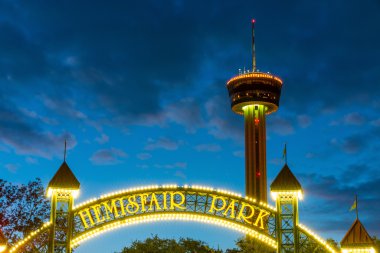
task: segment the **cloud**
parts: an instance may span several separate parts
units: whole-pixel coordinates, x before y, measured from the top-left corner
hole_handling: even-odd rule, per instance
[[[305,154],[305,157],[308,159],[312,159],[317,157],[318,155],[316,153],[312,152],[309,152]]]
[[[186,179],[187,177],[185,173],[182,171],[178,170],[175,172],[175,176],[179,178]]]
[[[334,146],[339,148],[343,151],[348,154],[355,154],[360,152],[364,150],[367,145],[367,136],[363,134],[355,134],[351,136],[349,136],[341,140],[334,138],[329,142]]]
[[[58,121],[56,119],[50,118],[43,116],[39,115],[37,112],[29,110],[26,108],[20,108],[20,111],[26,116],[30,117],[30,118],[39,120],[46,124],[51,125],[57,125],[58,123]]]
[[[53,157],[62,157],[63,151],[64,141],[67,140],[67,149],[69,150],[75,147],[77,143],[75,136],[68,132],[64,131],[58,134],[57,134],[41,129],[38,124],[31,124],[26,120],[30,117],[25,118],[25,115],[17,111],[13,110],[11,104],[3,105],[0,102],[0,139],[3,144],[12,148],[16,154],[37,156],[50,159]],[[5,99],[1,101],[6,101]]]
[[[273,116],[268,117],[268,123],[267,125],[270,132],[274,132],[275,134],[283,136],[290,135],[294,133],[294,128],[291,120],[288,119],[277,115],[273,115]]]
[[[32,157],[26,157],[25,160],[28,164],[38,164],[38,160]]]
[[[236,150],[238,151],[234,151],[233,154],[236,158],[237,157],[241,158],[245,156],[245,151],[243,150]]]
[[[102,133],[100,137],[96,137],[95,140],[97,142],[100,144],[104,144],[108,142],[109,140],[109,136],[103,133]]]
[[[137,153],[137,158],[140,160],[147,160],[151,158],[153,156],[149,153],[139,153],[138,155]]]
[[[19,164],[15,164],[7,163],[9,164],[5,164],[4,167],[10,172],[15,173],[18,169],[20,165]]]
[[[208,133],[216,138],[221,139],[231,138],[242,143],[244,134],[244,127],[243,120],[233,113],[230,108],[228,97],[224,97],[219,95],[220,96],[213,96],[205,103],[205,107],[208,121],[207,124]]]
[[[0,67],[1,71],[0,80],[5,81],[23,81],[37,78],[38,76],[43,75],[47,70],[48,63],[41,47],[40,47],[29,39],[17,25],[2,20],[0,23],[0,31],[1,29],[0,40],[1,56]]]
[[[354,125],[358,126],[362,125],[366,122],[366,118],[361,114],[356,112],[352,112],[354,113],[350,113],[344,116],[343,121],[346,125]]]
[[[187,168],[187,163],[185,162],[175,162],[177,163],[169,164],[155,164],[154,167],[160,169],[177,169],[175,168],[183,169]]]
[[[156,140],[152,139],[148,139],[148,141],[145,147],[146,150],[150,150],[163,149],[173,151],[173,150],[177,150],[182,143],[181,141],[174,141],[164,137],[160,137],[160,138]]]
[[[112,165],[122,163],[124,158],[128,157],[128,155],[122,150],[114,148],[109,148],[111,149],[101,149],[97,151],[91,156],[90,160],[93,164],[98,165]]]
[[[200,144],[196,146],[193,148],[199,152],[204,152],[202,151],[211,152],[217,152],[221,150],[221,146],[217,144]]]
[[[179,101],[175,103],[169,105],[163,109],[163,113],[166,119],[170,122],[174,122],[180,125],[185,126],[188,132],[193,133],[197,130],[196,129],[201,127],[205,124],[201,114],[201,109],[198,103],[195,99],[191,98],[186,98]]]
[[[343,181],[348,183],[354,181],[358,181],[364,178],[367,179],[368,179],[368,175],[373,175],[373,174],[368,165],[364,164],[350,164],[342,173],[342,177]]]
[[[312,122],[311,117],[307,115],[301,114],[303,115],[298,115],[297,118],[298,125],[302,128],[306,128],[310,126]]]
[[[376,127],[380,127],[380,118],[375,120],[374,120],[370,122],[371,124],[372,125]]]
[[[341,174],[349,177],[351,172],[351,179],[347,181],[337,176],[330,175],[310,174],[303,174],[299,175],[300,181],[307,195],[307,198],[313,201],[308,201],[304,211],[309,215],[307,216],[316,218],[318,215],[328,213],[334,223],[339,224],[340,232],[344,233],[344,226],[347,226],[347,219],[348,211],[354,201],[355,193],[359,196],[360,208],[365,215],[365,220],[372,221],[366,225],[367,229],[379,233],[380,231],[377,225],[380,221],[378,214],[380,207],[380,192],[377,190],[380,183],[380,176],[375,174],[369,175],[364,181],[363,177],[355,178],[361,172],[354,169],[363,169],[363,174],[370,170],[366,166],[353,164],[348,166]],[[318,228],[325,230],[331,230],[331,224],[329,220],[325,220],[325,224],[315,224]]]

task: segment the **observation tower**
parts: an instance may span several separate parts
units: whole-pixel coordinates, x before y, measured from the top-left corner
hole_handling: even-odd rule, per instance
[[[253,18],[252,23],[252,70],[245,70],[229,80],[227,84],[232,109],[236,114],[244,115],[245,127],[245,167],[246,195],[257,200],[259,202],[267,202],[267,186],[266,163],[266,116],[278,110],[282,84],[282,80],[278,77],[272,74],[258,71],[256,67],[255,44],[254,28],[255,22]]]

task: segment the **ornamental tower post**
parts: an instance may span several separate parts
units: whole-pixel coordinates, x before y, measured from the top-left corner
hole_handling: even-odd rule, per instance
[[[0,253],[4,253],[2,252],[6,253],[7,251],[7,240],[5,236],[3,234],[0,228]]]
[[[73,221],[72,210],[74,203],[74,199],[79,195],[80,184],[79,182],[65,161],[64,161],[54,176],[49,183],[47,191],[47,196],[51,198],[51,212],[50,221],[52,225],[49,236],[49,242],[48,253],[72,253],[70,243],[73,232]]]
[[[271,74],[258,71],[256,67],[256,62],[254,36],[254,28],[255,20],[252,20],[252,70],[245,70],[238,75],[230,79],[227,83],[227,87],[233,112],[244,115],[245,127],[245,171],[246,195],[257,200],[259,202],[267,202],[266,148],[266,125],[265,120],[267,115],[277,111],[279,104],[280,94],[281,96],[282,80],[278,77]]]
[[[300,184],[289,168],[286,163],[273,182],[270,187],[272,196],[276,203],[277,212],[276,217],[276,234],[278,245],[278,253],[287,253],[291,252],[298,253],[300,252],[299,233],[298,226],[299,222],[298,203],[299,199],[302,199],[303,192]]]
[[[344,237],[341,242],[341,252],[344,253],[376,253],[375,244],[374,240],[371,237],[368,233],[365,228],[360,221],[358,217],[351,226],[351,227],[348,231]]]

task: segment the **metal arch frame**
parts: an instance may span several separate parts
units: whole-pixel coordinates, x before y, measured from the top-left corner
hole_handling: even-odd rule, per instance
[[[102,196],[98,199],[91,200],[78,205],[71,211],[71,215],[75,216],[79,211],[104,202],[127,195],[133,195],[150,192],[177,191],[186,193],[186,204],[193,204],[195,208],[191,211],[187,210],[166,210],[159,212],[155,212],[139,213],[134,215],[122,217],[119,219],[113,219],[86,230],[81,229],[80,223],[78,223],[78,216],[73,222],[74,232],[70,241],[70,248],[77,246],[84,240],[98,235],[103,232],[125,226],[136,224],[143,222],[150,222],[168,220],[188,220],[196,222],[210,223],[215,225],[229,228],[251,236],[260,242],[266,242],[267,245],[274,243],[273,249],[280,250],[276,245],[278,238],[276,238],[276,215],[279,215],[278,210],[264,203],[256,203],[254,200],[247,197],[243,198],[240,194],[233,193],[222,190],[216,190],[208,187],[194,186],[191,187],[187,186],[179,187],[175,185],[168,185],[164,186],[153,186],[129,189],[120,191]],[[215,196],[225,199],[227,205],[232,200],[238,201],[239,206],[243,203],[247,203],[258,209],[264,210],[270,213],[269,217],[266,221],[264,229],[260,229],[250,224],[235,220],[230,217],[223,217],[222,212],[216,210],[212,213],[207,212],[207,205],[210,205],[210,201],[206,200],[211,196]],[[11,247],[8,252],[10,253],[33,252],[46,252],[46,248],[50,232],[52,228],[52,222],[47,222],[41,228],[33,232]],[[308,247],[313,247],[316,252],[323,252],[336,253],[338,251],[304,226],[300,224],[295,228],[299,231],[300,238],[299,245],[301,253]],[[219,202],[220,198],[216,203],[216,207],[220,207]],[[40,243],[46,241],[46,246]],[[204,207],[203,212],[198,211]],[[203,202],[198,199],[203,197]],[[40,245],[40,250],[35,247]]]
[[[209,224],[226,228],[243,233],[261,242],[266,244],[271,247],[275,250],[277,248],[276,244],[276,240],[268,235],[261,233],[256,230],[243,225],[237,224],[233,222],[222,219],[218,217],[210,217],[206,215],[195,214],[182,212],[183,213],[166,212],[161,214],[153,213],[136,215],[136,217],[131,217],[125,218],[121,220],[113,221],[97,227],[73,237],[71,247],[74,248],[78,246],[83,242],[87,240],[97,236],[105,232],[120,228],[147,222],[174,221],[190,221]]]
[[[90,235],[93,236],[109,229],[141,222],[145,220],[151,221],[156,220],[190,220],[208,223],[212,223],[223,226],[249,234],[259,240],[273,245],[274,249],[276,248],[275,230],[275,218],[276,212],[275,208],[263,203],[256,203],[254,199],[244,198],[237,194],[221,190],[220,191],[205,187],[190,187],[186,186],[182,187],[174,186],[156,186],[122,191],[102,196],[101,198],[80,204],[73,209],[74,215],[74,232],[72,240],[72,247],[76,246]],[[128,197],[144,194],[156,194],[161,198],[157,198],[160,206],[163,206],[163,192],[176,192],[181,193],[185,196],[184,203],[186,209],[182,210],[177,208],[172,211],[168,208],[161,210],[153,210],[124,215],[120,217],[113,217],[109,220],[104,220],[86,228],[83,226],[84,222],[78,213],[90,211],[90,207],[98,207],[103,203],[107,203],[124,198],[125,201]],[[242,207],[247,214],[247,205],[254,207],[254,213],[251,224],[242,219],[238,219],[238,213]],[[256,210],[262,210],[268,213],[268,219],[265,219],[264,230],[252,224],[261,213]],[[230,204],[235,206],[234,213],[223,214]],[[224,206],[224,210],[210,210],[212,205],[219,207]],[[95,220],[94,210],[91,210],[92,219]],[[90,225],[88,214],[86,217],[86,224]],[[120,213],[120,208],[121,202],[118,202],[118,210]],[[102,213],[103,218],[106,212],[103,207]],[[141,206],[141,198],[137,201]],[[222,199],[224,199],[224,205]]]

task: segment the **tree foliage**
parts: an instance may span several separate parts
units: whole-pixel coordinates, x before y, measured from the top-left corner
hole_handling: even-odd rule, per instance
[[[4,180],[0,179],[0,227],[8,241],[10,245],[23,238],[31,232],[38,229],[49,216],[49,202],[45,197],[45,191],[40,179],[36,177],[36,179],[25,184],[13,184]]]
[[[132,242],[131,246],[124,248],[120,253],[165,253],[169,252],[174,253],[222,253],[222,251],[213,249],[208,246],[208,245],[201,241],[195,240],[188,238],[181,238],[177,241],[173,239],[162,239],[155,235],[154,237],[148,238],[144,241],[136,241]]]
[[[240,237],[236,242],[236,244],[237,248],[232,249],[228,249],[227,248],[226,253],[254,253],[258,252],[263,253],[272,253],[276,252],[274,249],[270,248],[264,244],[258,242],[258,241],[251,238],[245,237]]]

